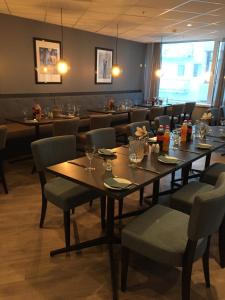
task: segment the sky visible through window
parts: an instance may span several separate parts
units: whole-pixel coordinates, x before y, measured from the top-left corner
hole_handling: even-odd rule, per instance
[[[162,44],[162,65],[161,67],[162,71],[160,80],[159,97],[163,99],[168,99],[168,102],[182,102],[195,101],[199,103],[207,103],[208,90],[210,77],[210,72],[212,61],[214,46],[214,41],[206,41],[204,42],[194,42],[182,43]]]

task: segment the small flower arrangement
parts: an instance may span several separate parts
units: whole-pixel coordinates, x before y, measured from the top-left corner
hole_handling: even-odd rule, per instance
[[[211,112],[206,113],[208,112],[206,112],[204,113],[203,114],[201,118],[201,120],[206,121],[208,121],[212,119],[213,117]]]
[[[32,110],[33,118],[39,120],[41,119],[41,116],[42,110],[40,105],[35,103],[32,107]]]
[[[135,136],[139,138],[140,139],[147,137],[148,133],[146,127],[147,126],[143,126],[141,129],[141,127],[137,127],[135,132]]]

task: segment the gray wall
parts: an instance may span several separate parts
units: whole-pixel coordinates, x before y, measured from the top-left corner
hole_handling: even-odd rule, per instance
[[[71,69],[69,73],[64,76],[62,84],[36,84],[34,72],[33,37],[38,37],[56,40],[60,40],[61,36],[59,26],[6,15],[0,13],[0,37],[1,41],[0,48],[0,94],[41,93],[83,92],[113,91],[134,90],[143,90],[143,77],[144,69],[140,68],[140,64],[144,65],[145,45],[143,44],[120,39],[118,45],[118,60],[124,71],[121,77],[114,80],[112,85],[96,85],[94,81],[95,46],[115,49],[115,38],[105,36],[68,28],[64,28],[64,56],[71,65]]]

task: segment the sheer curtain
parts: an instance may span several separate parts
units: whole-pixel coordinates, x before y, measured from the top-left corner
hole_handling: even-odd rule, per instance
[[[144,99],[146,100],[152,97],[158,97],[159,91],[160,78],[156,76],[156,70],[160,69],[161,65],[161,52],[162,44],[160,43],[153,43],[151,44],[147,44],[146,50],[145,61],[145,67],[144,88]]]
[[[225,86],[225,42],[221,42],[220,47],[218,58],[218,60],[215,72],[214,83],[213,91],[212,96],[212,102],[213,106],[218,107],[225,105],[224,101],[225,95],[225,90],[224,92]]]

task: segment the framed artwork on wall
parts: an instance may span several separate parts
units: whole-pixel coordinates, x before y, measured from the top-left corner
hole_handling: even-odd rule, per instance
[[[37,84],[49,84],[47,83],[61,84],[62,82],[62,77],[57,71],[57,63],[60,59],[61,51],[61,43],[58,41],[44,39],[38,38],[33,38],[34,50],[35,73],[35,79]]]
[[[96,47],[95,50],[95,83],[98,84],[112,84],[112,74],[111,74],[113,62],[113,50],[111,49],[100,48]]]

